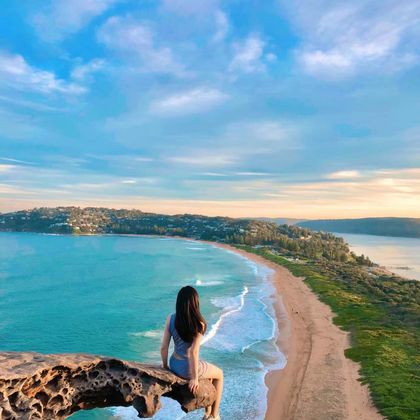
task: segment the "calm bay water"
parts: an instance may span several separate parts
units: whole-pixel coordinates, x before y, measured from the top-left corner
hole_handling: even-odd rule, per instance
[[[351,249],[357,254],[363,254],[368,256],[372,261],[388,268],[389,270],[406,278],[420,280],[420,239],[416,238],[411,238],[389,237],[368,235],[335,233],[335,235],[343,237],[349,244]]]
[[[225,372],[225,391],[221,409],[222,416],[230,419],[263,418],[266,407],[266,390],[263,379],[268,369],[282,367],[286,361],[275,345],[276,328],[271,296],[273,292],[267,269],[237,255],[211,245],[178,239],[124,236],[64,236],[17,233],[0,233],[0,350],[33,351],[48,353],[73,352],[87,352],[149,363],[160,363],[159,346],[166,316],[174,310],[176,295],[180,287],[189,284],[196,286],[201,296],[202,310],[210,326],[201,351],[201,357],[221,366]],[[136,412],[131,408],[112,408],[75,413],[73,419],[136,419]],[[176,402],[165,398],[163,406],[156,419],[201,418],[202,413],[183,414]]]

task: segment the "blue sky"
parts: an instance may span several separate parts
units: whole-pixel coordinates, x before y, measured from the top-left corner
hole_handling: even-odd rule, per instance
[[[0,211],[45,206],[66,205],[124,207],[171,213],[192,212],[212,215],[302,217],[420,216],[420,4],[411,0],[381,1],[278,0],[274,1],[160,0],[29,0],[22,2],[3,0],[0,18]]]

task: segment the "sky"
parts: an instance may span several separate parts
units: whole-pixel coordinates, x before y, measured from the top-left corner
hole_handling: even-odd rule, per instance
[[[0,23],[0,212],[44,206],[70,205],[133,208],[170,214],[191,213],[245,217],[337,218],[377,216],[420,216],[420,3],[410,0],[354,0],[343,2],[327,0],[55,0],[1,0]]]

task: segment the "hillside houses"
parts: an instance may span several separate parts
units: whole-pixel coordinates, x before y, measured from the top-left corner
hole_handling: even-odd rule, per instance
[[[210,217],[199,215],[186,214],[176,215],[167,215],[143,212],[139,210],[115,209],[96,207],[81,208],[77,207],[58,207],[54,208],[38,208],[10,213],[0,214],[0,231],[37,232],[63,234],[133,234],[179,236],[189,238],[255,246],[268,246],[274,250],[279,250],[284,253],[312,258],[323,258],[344,261],[348,259],[355,259],[342,239],[328,233],[314,232],[304,228],[251,219],[237,219],[225,217]]]

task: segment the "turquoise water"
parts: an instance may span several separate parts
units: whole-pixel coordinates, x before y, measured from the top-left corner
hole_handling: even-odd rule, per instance
[[[235,254],[208,244],[169,238],[121,236],[65,236],[17,233],[0,233],[0,350],[33,351],[48,353],[73,352],[86,352],[151,363],[160,363],[159,345],[166,316],[174,310],[176,295],[180,287],[189,284],[196,286],[201,298],[202,311],[209,324],[209,330],[201,350],[201,357],[222,367],[225,372],[225,390],[221,411],[224,418],[235,419],[252,419],[263,418],[266,407],[266,390],[263,379],[268,369],[283,366],[286,361],[275,345],[276,329],[271,296],[273,292],[267,269]],[[112,408],[75,413],[72,419],[94,419],[137,418],[133,408]],[[201,418],[202,413],[183,414],[177,403],[165,398],[163,408],[155,418],[163,419],[188,418]]]
[[[391,271],[406,278],[420,280],[420,238],[412,238],[390,237],[357,234],[335,233],[335,235],[343,237],[349,244],[352,251],[359,255],[362,254],[367,255],[374,262],[384,266]]]

